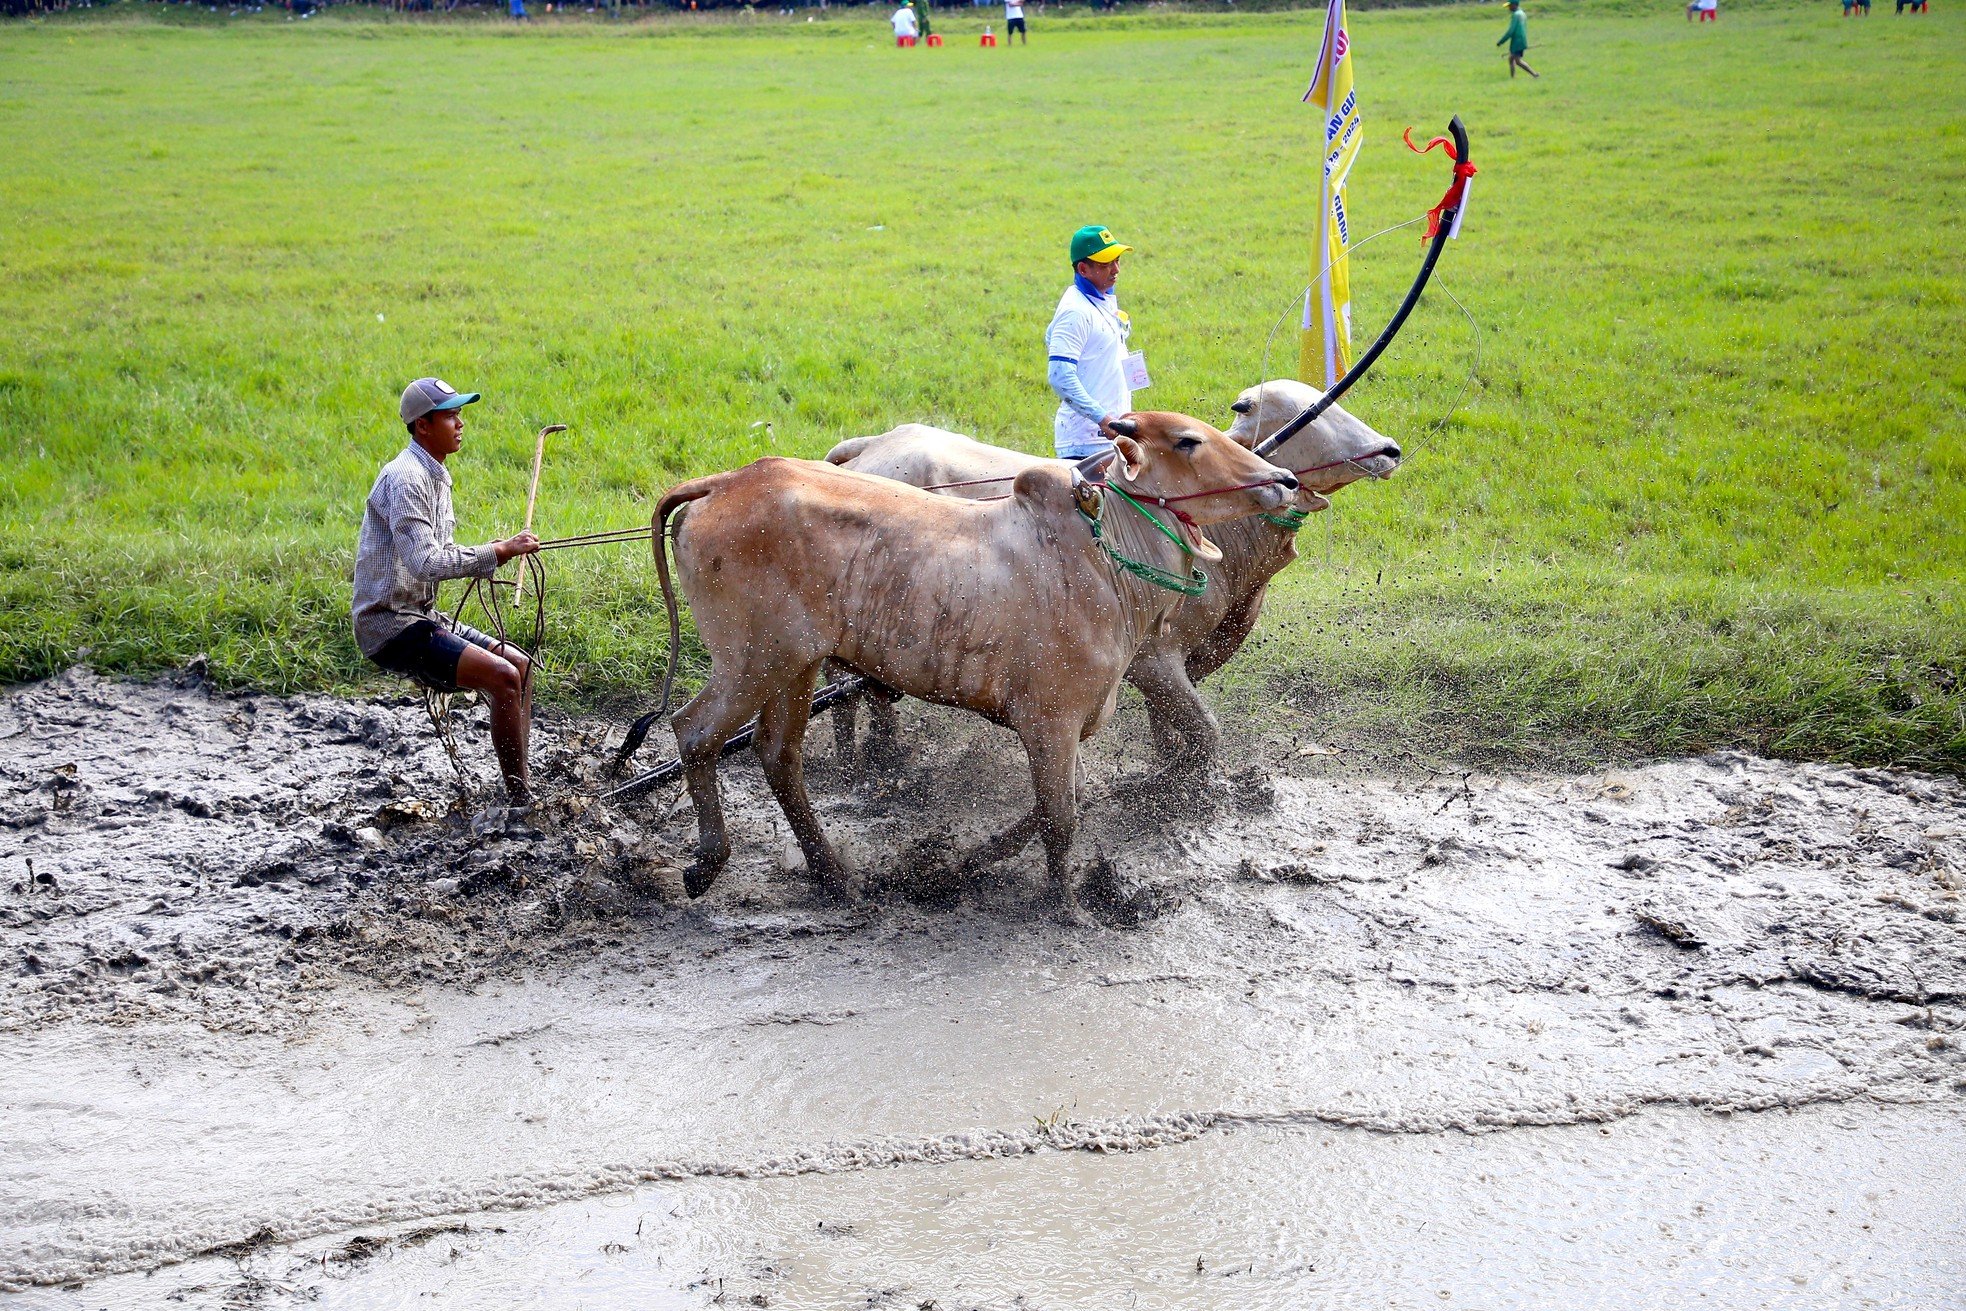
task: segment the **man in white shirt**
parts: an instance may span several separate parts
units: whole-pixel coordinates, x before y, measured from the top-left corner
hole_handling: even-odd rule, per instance
[[[915,43],[918,30],[915,14],[912,8],[904,3],[890,18],[898,47],[912,47]]]
[[[1028,36],[1022,0],[1005,0],[1007,26],[1005,45],[1010,44],[1010,38],[1017,34],[1023,34],[1024,44],[1028,45]]]
[[[1046,333],[1048,381],[1061,400],[1054,419],[1055,451],[1062,458],[1076,459],[1111,449],[1111,421],[1132,410],[1131,391],[1148,385],[1143,354],[1129,351],[1130,319],[1118,306],[1116,291],[1120,257],[1133,248],[1118,243],[1106,228],[1093,224],[1075,231],[1068,250],[1075,278],[1065,291]]]

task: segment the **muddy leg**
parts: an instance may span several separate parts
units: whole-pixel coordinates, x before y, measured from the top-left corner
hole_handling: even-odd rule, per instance
[[[838,769],[844,774],[851,774],[858,765],[857,739],[858,709],[862,696],[852,696],[834,706],[832,711],[835,739],[835,756]],[[837,682],[849,676],[845,668],[829,660],[824,666],[828,682]]]
[[[966,870],[978,870],[1009,858],[1021,852],[1038,833],[1040,825],[1038,813],[1035,809],[1006,831],[961,858],[960,867]]]
[[[1128,671],[1128,680],[1143,693],[1148,710],[1152,735],[1161,764],[1167,768],[1192,768],[1212,760],[1219,750],[1220,728],[1187,675],[1180,652],[1159,653],[1143,651]]]
[[[779,691],[762,707],[755,744],[766,778],[788,820],[804,854],[809,871],[837,895],[851,901],[860,899],[857,884],[834,853],[810,804],[804,783],[802,757],[803,737],[809,717],[811,694],[820,668],[816,664]]]
[[[696,860],[685,873],[684,884],[688,896],[695,899],[707,891],[730,856],[716,773],[717,760],[726,740],[757,712],[761,694],[744,695],[718,678],[714,666],[709,684],[675,716],[674,727],[689,794],[698,816],[699,844]]]
[[[1230,610],[1213,632],[1188,653],[1186,660],[1186,674],[1190,684],[1197,684],[1215,672],[1241,649],[1260,617],[1267,590],[1267,583]]]
[[[516,806],[531,802],[529,768],[530,692],[530,662],[520,649],[501,643],[497,653],[469,644],[460,657],[455,679],[458,686],[483,692],[489,701],[492,739],[509,801]]]
[[[1078,790],[1077,785],[1078,745],[1077,726],[1042,722],[1019,731],[1028,754],[1036,799],[1036,818],[1039,835],[1045,846],[1051,887],[1065,921],[1082,924],[1090,921],[1080,901],[1070,858],[1076,826]]]
[[[894,696],[875,686],[867,698],[869,728],[865,759],[870,767],[892,772],[900,768],[903,761],[899,740],[898,714]]]

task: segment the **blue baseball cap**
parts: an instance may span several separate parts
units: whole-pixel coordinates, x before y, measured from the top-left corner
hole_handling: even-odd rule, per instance
[[[481,399],[481,392],[460,393],[443,380],[427,376],[412,382],[404,391],[401,398],[400,411],[402,421],[407,424],[434,412],[458,409]]]

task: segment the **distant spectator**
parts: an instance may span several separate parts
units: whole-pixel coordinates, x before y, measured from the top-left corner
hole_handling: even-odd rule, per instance
[[[917,43],[917,28],[914,10],[904,3],[893,14],[891,21],[898,48],[911,48]]]
[[[1028,34],[1022,0],[1005,0],[1007,27],[1004,45],[1009,45],[1013,36],[1022,34],[1024,44],[1028,45]]]
[[[914,12],[919,37],[926,42],[933,34],[930,10],[930,0],[907,0],[908,5]]]
[[[1688,19],[1709,22],[1717,20],[1718,0],[1691,0],[1688,11]]]
[[[1526,28],[1526,14],[1521,10],[1520,0],[1509,0],[1510,18],[1508,28],[1496,44],[1500,46],[1507,42],[1509,49],[1508,67],[1512,80],[1518,67],[1533,78],[1540,77],[1522,59],[1528,47]]]
[[[509,11],[510,17],[516,20],[524,20],[529,21],[529,16],[525,8],[524,0],[509,0]]]

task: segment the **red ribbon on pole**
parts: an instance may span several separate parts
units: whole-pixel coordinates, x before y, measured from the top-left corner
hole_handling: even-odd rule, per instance
[[[1438,231],[1444,210],[1451,207],[1458,209],[1462,201],[1467,179],[1473,176],[1478,170],[1472,163],[1460,160],[1451,139],[1445,136],[1437,136],[1431,139],[1424,148],[1414,145],[1409,127],[1402,132],[1402,138],[1408,148],[1415,153],[1424,154],[1439,146],[1454,161],[1453,182],[1441,201],[1427,211],[1428,223],[1422,240],[1431,240]]]

